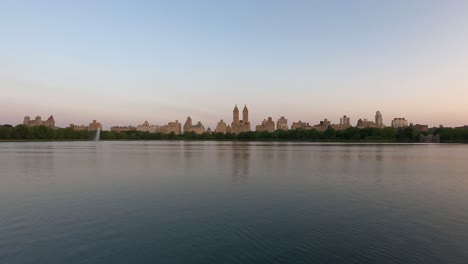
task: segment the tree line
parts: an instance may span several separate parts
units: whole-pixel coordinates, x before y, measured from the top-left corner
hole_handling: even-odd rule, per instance
[[[117,132],[113,131],[100,131],[100,140],[238,140],[279,141],[337,141],[364,142],[368,141],[373,142],[419,142],[420,136],[430,134],[427,132],[420,132],[410,127],[399,129],[395,129],[390,127],[382,128],[365,128],[361,129],[352,127],[345,130],[328,129],[323,132],[314,129],[310,130],[297,129],[284,131],[282,130],[277,130],[271,133],[266,131],[260,132],[253,131],[236,134],[209,133],[197,134],[193,132],[188,132],[178,135],[174,133],[167,134],[136,131]],[[31,127],[23,125],[12,126],[3,124],[0,128],[0,140],[91,140],[95,137],[96,131],[77,131],[70,128],[60,128],[54,129],[43,126],[35,126]],[[468,143],[468,129],[458,128],[438,128],[431,131],[431,134],[440,136],[441,142],[463,142]]]

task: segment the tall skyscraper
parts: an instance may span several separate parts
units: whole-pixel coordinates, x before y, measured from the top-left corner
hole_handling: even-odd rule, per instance
[[[248,110],[245,104],[243,111],[243,122],[245,123],[249,122],[248,117]]]
[[[236,104],[235,107],[233,111],[233,121],[234,123],[238,123],[239,121],[239,110]]]
[[[375,123],[377,127],[383,127],[383,119],[382,115],[380,111],[377,111],[375,117]]]

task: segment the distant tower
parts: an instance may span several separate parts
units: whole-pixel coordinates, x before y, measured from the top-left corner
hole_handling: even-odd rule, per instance
[[[248,122],[248,110],[246,106],[246,104],[243,110],[243,122],[246,123]]]
[[[233,111],[233,123],[238,123],[239,121],[239,110],[236,104],[235,107]]]
[[[383,125],[383,119],[382,115],[380,111],[377,111],[375,117],[375,122],[377,126],[378,127],[382,127]]]

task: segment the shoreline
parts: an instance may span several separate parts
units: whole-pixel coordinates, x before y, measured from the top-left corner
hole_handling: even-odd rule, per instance
[[[266,142],[276,143],[279,142],[316,143],[344,143],[367,144],[422,144],[420,145],[429,144],[433,145],[440,144],[468,144],[468,142],[462,141],[449,141],[437,143],[420,142],[402,141],[369,140],[355,141],[357,140],[267,140],[269,139],[261,140],[233,139],[224,139],[220,140],[214,139],[202,139],[198,140],[190,139],[103,139],[96,142],[130,142],[145,141],[149,142],[154,141],[167,141],[174,142],[178,141],[193,142]],[[19,139],[11,139],[7,140],[3,139],[0,139],[0,143],[7,143],[30,142],[95,142],[95,140],[73,139],[62,140],[56,139],[42,139],[44,140],[36,139],[29,140]]]

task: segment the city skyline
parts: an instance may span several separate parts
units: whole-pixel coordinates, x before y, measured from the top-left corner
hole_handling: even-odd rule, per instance
[[[370,1],[328,1],[324,3],[268,1],[238,1],[229,3],[216,1],[151,3],[146,1],[85,1],[75,2],[53,1],[4,1],[0,6],[0,70],[1,104],[0,123],[12,124],[32,113],[45,117],[53,113],[57,118],[57,125],[64,127],[70,123],[87,124],[95,118],[108,127],[114,124],[137,125],[146,120],[152,123],[164,124],[177,119],[183,122],[188,115],[213,129],[220,119],[228,120],[231,111],[225,107],[240,102],[248,105],[253,114],[250,119],[253,129],[270,115],[274,120],[285,115],[288,119],[314,123],[326,118],[335,122],[346,113],[355,123],[360,117],[372,120],[374,111],[379,110],[388,118],[384,121],[388,126],[391,117],[402,117],[431,126],[460,126],[468,123],[468,75],[468,1],[394,1],[385,3]]]
[[[251,123],[247,105],[245,104],[242,111],[242,120],[240,117],[240,112],[236,103],[232,113],[231,124],[228,119],[220,118],[214,126],[207,126],[203,120],[198,120],[195,125],[192,118],[189,114],[184,122],[182,119],[176,119],[165,123],[144,121],[135,123],[103,125],[94,118],[89,125],[89,130],[95,130],[98,128],[102,130],[111,130],[126,131],[133,130],[150,132],[151,133],[177,131],[176,134],[192,131],[198,134],[214,132],[231,133],[237,134],[241,132],[254,131],[260,132],[265,131],[272,132],[276,130],[294,130],[298,128],[307,129],[315,129],[323,132],[330,128],[337,130],[344,130],[351,127],[361,128],[360,129],[368,127],[375,128],[381,128],[390,127],[394,128],[417,127],[418,131],[422,127],[426,129],[437,126],[432,126],[418,122],[414,122],[403,117],[391,117],[387,123],[385,118],[381,111],[377,110],[373,118],[357,117],[356,120],[347,115],[340,117],[338,122],[324,118],[318,121],[298,120],[291,120],[283,115],[274,121],[272,116],[268,116],[259,123]],[[31,117],[30,115],[24,116],[22,123],[12,123],[7,125],[16,125],[23,124],[29,126],[37,126],[42,125],[53,128],[63,128],[68,127],[77,130],[88,130],[87,123],[70,123],[66,126],[61,126],[56,123],[53,113],[45,120],[39,115]],[[454,127],[465,127],[468,125],[460,125]],[[439,124],[439,127],[445,127],[444,124]]]

